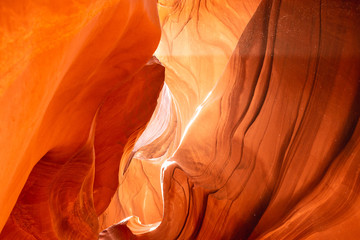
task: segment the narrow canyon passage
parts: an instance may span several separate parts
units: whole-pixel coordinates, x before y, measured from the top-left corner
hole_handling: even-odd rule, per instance
[[[162,239],[358,239],[360,235],[360,4],[357,0],[340,1],[336,0],[154,0],[57,0],[46,2],[39,0],[7,1],[0,2],[0,240],[32,240],[69,239],[73,240]]]

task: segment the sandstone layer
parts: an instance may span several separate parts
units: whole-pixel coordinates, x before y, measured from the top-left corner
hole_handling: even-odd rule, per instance
[[[0,179],[3,186],[0,190],[0,239],[230,239],[358,239],[360,231],[360,3],[355,0],[261,0],[256,1],[184,0],[165,1],[139,0],[114,1],[53,1],[47,4],[38,0],[22,3],[6,1],[0,5],[1,42],[0,95]]]

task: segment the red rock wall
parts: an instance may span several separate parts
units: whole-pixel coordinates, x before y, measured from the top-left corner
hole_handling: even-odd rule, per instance
[[[20,5],[10,2],[0,7],[6,18],[2,21],[3,57],[0,99],[0,145],[8,147],[0,151],[1,163],[0,175],[4,188],[0,190],[1,222],[3,228],[0,239],[137,239],[357,239],[360,234],[360,125],[360,4],[356,1],[316,0],[209,1],[192,0],[158,1],[159,25],[155,1],[126,1],[94,2],[88,5],[76,1],[62,8],[63,2],[49,6],[36,2]],[[154,52],[164,67],[154,58],[146,63]]]
[[[118,165],[123,148],[131,135],[139,133],[149,120],[153,111],[164,80],[164,68],[153,61],[143,67],[155,50],[160,37],[160,28],[155,1],[51,1],[47,3],[40,1],[7,1],[1,3],[1,66],[0,133],[1,157],[0,180],[2,185],[0,192],[0,215],[1,239],[96,239],[100,230],[97,216],[105,209],[116,190]]]
[[[119,188],[118,205],[133,210],[127,216],[136,215],[141,219],[132,218],[109,228],[100,235],[102,239],[133,238],[126,226],[140,239],[333,239],[341,238],[357,239],[359,226],[359,158],[357,149],[359,145],[358,127],[359,113],[359,41],[358,28],[359,4],[355,2],[340,3],[336,1],[262,1],[246,27],[241,25],[239,18],[232,16],[239,28],[228,24],[222,27],[240,37],[230,59],[226,57],[226,50],[222,50],[223,55],[213,52],[222,45],[231,48],[230,37],[201,33],[224,23],[221,18],[207,25],[201,21],[203,17],[221,7],[214,2],[183,1],[174,3],[173,10],[163,21],[163,36],[156,54],[166,67],[166,83],[171,93],[170,117],[163,114],[168,123],[168,129],[157,139],[137,152],[136,156],[142,160],[129,167],[127,178],[133,179],[144,179],[143,189],[137,187],[135,191],[125,191],[126,175]],[[140,200],[129,202],[127,196],[151,196],[154,200],[153,206],[157,206],[158,190],[148,177],[158,170],[153,169],[161,169],[163,208],[163,217],[159,226],[158,219],[148,220],[151,213],[141,206],[136,207]],[[145,226],[139,223],[155,223],[146,227],[152,232],[144,233]],[[210,56],[198,57],[209,48]],[[195,54],[188,57],[181,52],[188,51]],[[215,75],[214,70],[220,72],[223,67],[223,74]],[[214,64],[216,56],[222,60]],[[119,214],[118,221],[126,216]],[[241,12],[241,7],[237,6],[237,13]],[[169,145],[165,151],[161,148],[165,145]]]

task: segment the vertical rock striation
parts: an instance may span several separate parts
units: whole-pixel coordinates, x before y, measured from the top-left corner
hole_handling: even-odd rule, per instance
[[[0,5],[1,46],[0,87],[0,180],[3,186],[0,190],[0,239],[214,239],[357,239],[360,234],[360,6],[357,0],[277,0],[247,1],[193,0],[155,1],[149,0],[115,1],[74,1],[43,3],[39,1],[5,2]]]
[[[97,217],[109,203],[111,196],[116,192],[118,162],[110,157],[121,154],[128,138],[137,131],[143,129],[150,118],[163,82],[164,67],[154,62],[142,67],[151,57],[159,41],[160,31],[156,2],[148,0],[137,1],[53,1],[46,3],[39,1],[5,1],[0,4],[1,18],[1,61],[0,132],[1,158],[0,181],[2,186],[0,190],[0,219],[1,239],[96,239],[100,230]],[[125,125],[121,132],[116,127],[119,123]],[[102,135],[111,132],[110,137]],[[108,127],[113,127],[114,131],[109,131]]]
[[[196,30],[202,27],[210,31],[211,27],[201,23],[201,17],[211,10],[205,7],[217,2],[211,1],[176,1],[169,16],[176,18],[169,27],[163,17],[163,38],[157,51],[158,56],[166,66],[166,80],[174,106],[170,108],[177,122],[175,128],[169,120],[168,128],[175,132],[172,142],[162,156],[161,183],[163,202],[163,217],[161,223],[156,225],[147,225],[150,232],[144,232],[145,225],[140,224],[143,219],[131,218],[109,228],[100,235],[100,239],[296,239],[356,239],[359,233],[359,143],[360,84],[359,13],[359,4],[355,1],[342,2],[334,1],[289,1],[267,0],[261,2],[243,32],[233,52],[226,65],[216,64],[219,69],[224,68],[223,74],[214,81],[204,77],[205,84],[200,88],[202,77],[207,74],[213,75],[214,68],[201,68],[199,57],[202,46],[193,43],[199,40]],[[161,136],[147,146],[157,152],[164,143]],[[160,159],[143,158],[148,151],[141,153],[142,161],[153,161],[154,167]],[[218,46],[214,42],[204,41],[205,45],[214,49]],[[130,204],[126,202],[119,205],[135,207],[138,201]],[[148,182],[145,175],[137,175],[138,179]],[[133,165],[134,172],[145,164]],[[217,9],[231,5],[228,1]],[[179,34],[176,24],[183,25]],[[175,41],[184,41],[183,47]],[[133,194],[143,193],[138,189]],[[185,57],[180,53],[189,53]]]

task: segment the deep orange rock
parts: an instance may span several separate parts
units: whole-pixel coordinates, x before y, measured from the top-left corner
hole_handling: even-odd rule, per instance
[[[0,145],[10,147],[0,151],[1,163],[0,178],[5,187],[0,190],[1,224],[5,224],[0,239],[321,239],[357,239],[360,233],[360,122],[360,4],[356,1],[319,0],[205,1],[158,1],[158,9],[162,31],[160,44],[155,52],[160,33],[155,1],[124,1],[94,2],[89,5],[71,2],[66,7],[57,1],[43,9],[36,1],[21,8],[11,1],[0,8],[12,25],[1,19],[3,39],[1,74]],[[164,67],[154,58],[147,63],[154,51]],[[57,27],[59,32],[50,31]]]
[[[142,113],[130,116],[128,111],[123,111],[120,119],[112,119],[112,121],[132,119],[132,125],[127,125],[118,145],[119,149],[123,148],[125,139],[139,128],[143,128],[150,117],[163,81],[162,67],[148,67],[136,77],[133,77],[151,57],[159,41],[160,33],[156,1],[98,1],[86,2],[74,1],[54,1],[45,4],[40,1],[28,1],[24,2],[8,1],[1,4],[1,53],[0,143],[2,147],[0,154],[1,163],[0,178],[2,185],[0,192],[0,229],[8,222],[1,234],[2,239],[42,238],[47,239],[95,239],[99,231],[95,208],[99,213],[112,194],[102,189],[103,180],[97,176],[101,169],[95,170],[96,165],[102,166],[101,157],[94,163],[94,147],[90,140],[94,138],[95,129],[89,134],[92,121],[96,125],[95,115],[97,111],[101,119],[101,106],[105,106],[107,96],[122,87],[123,97],[117,100],[132,102],[134,109],[143,103],[147,110]],[[104,145],[96,142],[95,147],[101,155]],[[133,93],[143,88],[142,97],[138,97]],[[92,193],[93,185],[96,192],[94,206]],[[98,194],[104,195],[104,200],[98,201]]]
[[[110,227],[100,234],[100,239],[310,239],[334,239],[338,238],[357,239],[359,226],[359,141],[360,69],[359,13],[359,5],[355,0],[342,3],[335,1],[286,1],[268,0],[262,1],[243,33],[222,75],[212,89],[207,86],[207,96],[196,90],[196,82],[177,86],[175,79],[189,79],[192,66],[181,64],[171,54],[167,59],[160,55],[170,74],[165,76],[176,108],[171,108],[179,124],[186,123],[179,132],[169,125],[180,137],[174,136],[175,148],[170,144],[163,156],[162,175],[162,193],[164,201],[163,218],[160,225],[148,225],[146,232],[138,219],[131,218]],[[158,150],[163,142],[160,136],[160,141],[154,141],[152,147]],[[187,6],[177,2],[175,9],[187,11]],[[198,63],[195,57],[187,60],[187,65]],[[165,37],[175,33],[165,28]],[[192,94],[203,100],[191,101]],[[204,5],[194,5],[195,13]],[[148,182],[147,178],[139,175],[138,179]],[[120,205],[136,206],[120,201]],[[132,194],[141,194],[141,190],[137,189]],[[180,67],[188,71],[179,71]],[[134,233],[129,232],[125,225]]]
[[[121,155],[126,143],[132,135],[137,135],[145,126],[155,107],[156,101],[164,79],[164,68],[153,58],[131,79],[123,82],[120,86],[111,92],[101,105],[93,121],[93,126],[90,132],[89,140],[72,156],[68,158],[57,152],[49,152],[35,165],[0,236],[0,239],[96,239],[100,230],[98,222],[98,217],[109,203],[117,188],[119,163]]]
[[[98,117],[95,135],[95,169],[94,198],[97,214],[99,215],[105,210],[118,187],[118,180],[120,161],[125,145],[129,149],[133,148],[135,141],[142,132],[150,118],[156,106],[158,96],[164,81],[164,67],[162,67],[156,58],[152,58],[130,81],[126,81],[109,95],[100,108]]]

